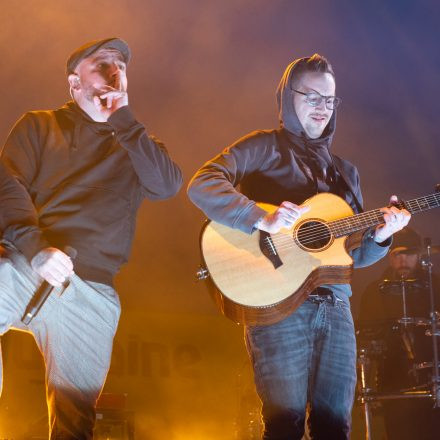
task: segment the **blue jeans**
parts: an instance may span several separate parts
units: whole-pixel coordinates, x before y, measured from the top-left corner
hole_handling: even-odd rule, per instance
[[[356,383],[356,344],[353,321],[349,303],[333,297],[329,299],[306,300],[295,312],[280,322],[267,326],[247,327],[246,332],[246,343],[253,367],[257,391],[263,404],[262,411],[265,427],[263,440],[300,440],[304,433],[304,426],[307,402],[310,406],[309,429],[312,439],[349,439],[351,424],[351,414]]]

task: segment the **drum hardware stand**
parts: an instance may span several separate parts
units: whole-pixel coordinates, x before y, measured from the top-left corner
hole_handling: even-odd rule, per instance
[[[406,293],[405,280],[404,275],[403,277],[402,275],[401,280],[402,297],[403,309],[403,316],[400,320],[399,318],[399,323],[403,323],[406,327],[410,320],[407,315]]]
[[[414,321],[413,318],[409,318],[407,312],[407,299],[406,284],[405,279],[402,275],[401,280],[402,303],[403,309],[403,317],[398,320],[399,324],[403,324],[403,327],[400,327],[402,340],[404,344],[405,351],[409,360],[415,360],[414,340],[413,336],[408,330],[408,325]]]
[[[432,270],[433,264],[431,258],[431,244],[429,239],[425,239],[427,253],[421,261],[422,267],[427,268],[428,276],[428,283],[430,291],[430,320],[431,328],[424,333],[432,337],[433,351],[433,364],[432,389],[428,390],[423,387],[414,387],[398,393],[378,393],[373,391],[368,385],[367,375],[370,364],[370,360],[368,356],[368,350],[362,349],[359,350],[358,361],[360,369],[361,388],[358,400],[363,406],[365,422],[365,440],[372,440],[372,416],[371,412],[373,403],[388,400],[409,399],[432,398],[436,401],[434,407],[440,407],[440,392],[439,357],[437,339],[440,335],[440,330],[438,327],[438,315],[435,309],[434,293],[432,279]],[[407,333],[407,327],[409,323],[419,324],[412,318],[409,318],[407,314],[406,281],[402,278],[401,283],[403,310],[403,317],[397,321],[404,326],[404,330],[402,336],[407,354],[410,359],[414,359],[414,352],[410,334]]]
[[[389,400],[408,399],[433,398],[433,394],[429,391],[425,390],[410,390],[399,393],[381,393],[371,392],[371,390],[366,383],[366,370],[370,361],[365,353],[361,348],[359,356],[359,361],[361,377],[361,391],[358,400],[363,405],[365,424],[365,440],[372,440],[372,403]]]
[[[436,311],[432,274],[433,267],[431,251],[431,240],[427,237],[425,240],[426,253],[421,260],[422,267],[426,268],[428,276],[428,281],[430,296],[430,307],[431,329],[426,332],[426,334],[432,337],[433,357],[432,395],[435,401],[434,407],[436,408],[440,407],[440,387],[439,364],[438,339],[440,335],[440,331],[438,328],[438,319]]]
[[[431,391],[424,389],[420,386],[398,393],[389,394],[385,393],[377,393],[371,390],[368,386],[367,379],[368,369],[370,365],[370,360],[368,356],[368,350],[362,349],[359,350],[358,363],[360,367],[361,385],[360,395],[358,399],[364,408],[366,435],[366,440],[372,440],[371,421],[371,403],[376,401],[400,399],[405,398],[433,398],[435,402],[434,407],[439,409],[440,405],[440,367],[439,362],[438,337],[440,337],[440,330],[438,326],[439,319],[439,315],[436,310],[432,274],[433,263],[432,262],[432,250],[431,241],[428,237],[424,243],[427,253],[420,259],[421,266],[427,270],[430,296],[430,320],[431,328],[426,330],[425,334],[432,337],[433,356],[432,369],[432,384]],[[402,280],[403,317],[398,321],[406,328],[408,323],[413,321],[407,315],[406,293],[404,280]],[[440,193],[440,184],[436,184],[436,192]],[[424,363],[415,366],[419,368],[424,368]],[[408,347],[406,347],[407,353],[414,353],[412,350],[408,352]],[[409,341],[404,341],[406,346]]]
[[[360,396],[359,401],[363,405],[365,421],[366,436],[366,440],[371,440],[371,406],[369,396],[371,389],[367,385],[367,380],[366,376],[370,362],[367,352],[364,348],[359,350],[358,361],[360,366],[361,388]]]
[[[375,393],[369,386],[368,388],[367,379],[368,369],[370,365],[370,360],[368,356],[367,350],[361,348],[359,351],[358,360],[360,368],[361,389],[358,400],[363,407],[365,423],[365,440],[372,440],[372,403],[388,400],[426,398],[431,398],[434,396],[430,391],[413,389],[398,393]]]

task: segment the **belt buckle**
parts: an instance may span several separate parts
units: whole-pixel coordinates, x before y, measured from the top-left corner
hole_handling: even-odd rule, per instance
[[[323,294],[311,293],[308,297],[308,298],[311,302],[319,304],[327,301],[333,304],[334,306],[335,302],[335,296],[332,291],[328,289],[330,293]],[[314,290],[317,291],[317,289]]]

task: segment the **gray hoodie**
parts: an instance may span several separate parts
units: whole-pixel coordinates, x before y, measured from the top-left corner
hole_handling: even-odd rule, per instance
[[[358,212],[362,201],[358,171],[350,162],[330,154],[329,150],[336,126],[336,110],[333,114],[321,137],[317,139],[311,139],[307,137],[294,109],[293,102],[293,91],[290,86],[295,70],[296,60],[287,67],[282,77],[277,90],[277,100],[279,111],[280,129],[254,131],[238,140],[200,168],[193,177],[188,188],[188,194],[193,203],[201,209],[209,219],[250,234],[255,231],[254,224],[267,213],[255,204],[261,202],[278,205],[285,200],[300,204],[316,193],[325,192],[335,193],[345,199],[355,212]],[[363,237],[360,247],[351,252],[356,267],[363,267],[374,263],[387,254],[389,242],[379,245],[374,242],[370,230]],[[331,287],[336,294],[344,299],[351,295],[350,285],[336,285]]]

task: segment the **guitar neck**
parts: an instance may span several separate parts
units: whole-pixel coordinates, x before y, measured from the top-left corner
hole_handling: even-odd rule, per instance
[[[346,236],[358,231],[384,223],[383,213],[378,209],[377,209],[358,214],[327,223],[335,237],[339,237]],[[400,209],[407,209],[412,215],[421,212],[440,207],[440,193],[435,193],[430,195],[421,197],[414,199],[397,203],[396,207]]]

